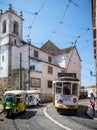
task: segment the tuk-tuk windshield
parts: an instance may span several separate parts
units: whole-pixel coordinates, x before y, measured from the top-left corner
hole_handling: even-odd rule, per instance
[[[6,95],[4,99],[6,100],[4,101],[10,102],[14,102],[14,96],[10,95],[11,96],[7,95]]]

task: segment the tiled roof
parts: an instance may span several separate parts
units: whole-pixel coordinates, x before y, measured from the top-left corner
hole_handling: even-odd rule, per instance
[[[47,53],[52,55],[56,55],[56,54],[60,53],[61,50],[50,41],[47,41],[40,49]]]
[[[64,48],[66,49],[60,49],[56,46],[50,41],[50,40],[46,42],[40,49],[44,51],[49,54],[54,55],[52,56],[57,55],[64,53],[68,53],[75,47]]]
[[[87,89],[90,88],[96,88],[96,86],[94,85],[90,85],[92,86],[88,86]]]

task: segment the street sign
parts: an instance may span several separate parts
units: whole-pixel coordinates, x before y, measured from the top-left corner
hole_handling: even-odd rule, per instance
[[[31,83],[28,79],[28,81],[26,81],[26,84],[30,84]]]

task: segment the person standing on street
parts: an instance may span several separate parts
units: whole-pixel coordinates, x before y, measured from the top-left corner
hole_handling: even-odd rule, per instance
[[[90,102],[91,107],[92,105],[93,112],[93,116],[95,116],[95,106],[96,102],[95,101],[95,97],[93,93],[91,93]]]

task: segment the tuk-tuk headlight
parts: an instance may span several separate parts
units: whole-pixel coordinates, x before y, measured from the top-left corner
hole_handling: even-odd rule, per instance
[[[7,102],[6,105],[10,106],[10,102]]]
[[[13,104],[13,106],[16,106],[16,104]]]

